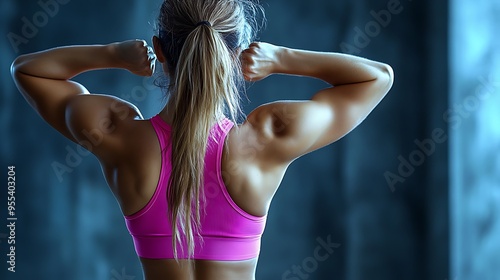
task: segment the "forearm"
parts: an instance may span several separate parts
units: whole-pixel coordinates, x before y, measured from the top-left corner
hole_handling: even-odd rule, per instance
[[[390,68],[385,64],[359,57],[345,54],[307,51],[280,47],[278,58],[278,62],[275,71],[277,73],[293,75],[308,76],[321,79],[335,86],[339,85],[365,82],[374,80],[383,76],[389,74]]]
[[[91,70],[110,68],[120,68],[119,61],[116,59],[113,52],[113,44],[108,45],[69,46],[56,48],[20,56],[14,61],[12,70],[29,75],[43,78],[64,80],[69,79],[83,72]]]

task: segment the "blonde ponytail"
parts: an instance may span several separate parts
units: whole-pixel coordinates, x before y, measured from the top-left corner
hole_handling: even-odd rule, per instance
[[[168,62],[171,81],[170,98],[174,105],[171,142],[172,150],[172,168],[167,195],[169,215],[173,233],[172,243],[175,257],[177,260],[179,246],[183,251],[182,254],[191,258],[194,254],[194,237],[199,236],[201,213],[204,203],[203,182],[204,160],[208,138],[211,128],[226,115],[235,122],[240,111],[238,88],[243,81],[237,53],[251,37],[251,26],[247,7],[254,6],[249,1],[187,0],[166,0],[163,4],[159,19],[160,27],[170,38],[162,39],[163,49],[172,60]],[[187,253],[183,250],[187,247]]]

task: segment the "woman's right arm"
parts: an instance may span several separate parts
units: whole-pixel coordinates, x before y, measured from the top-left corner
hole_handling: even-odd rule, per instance
[[[391,88],[393,81],[393,72],[391,67],[386,64],[346,54],[305,51],[276,46],[265,43],[252,43],[248,50],[243,51],[241,56],[245,78],[252,81],[260,80],[271,74],[283,74],[314,77],[323,80],[333,86],[318,92],[312,96],[311,100],[303,101],[280,101],[262,105],[249,114],[246,123],[252,126],[259,134],[258,138],[262,148],[256,155],[259,159],[268,163],[287,164],[300,156],[332,143],[344,136],[362,122]]]

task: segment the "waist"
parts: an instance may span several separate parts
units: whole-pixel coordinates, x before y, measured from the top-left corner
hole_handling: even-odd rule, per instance
[[[186,260],[158,259],[152,259],[140,258],[144,274],[145,280],[183,279],[191,279],[190,275],[204,275],[210,279],[225,280],[232,280],[236,279],[241,280],[255,280],[255,274],[257,263],[257,258],[241,261],[223,261],[201,260],[188,261]]]
[[[260,252],[261,236],[241,237],[233,237],[205,236],[201,237],[195,236],[194,241],[195,247],[193,259],[206,260],[229,261],[237,261],[246,260],[258,257]],[[153,259],[174,259],[171,235],[150,235],[146,236],[140,235],[132,235],[136,251],[139,257]],[[177,250],[179,259],[187,259],[187,251],[186,246],[178,245]]]

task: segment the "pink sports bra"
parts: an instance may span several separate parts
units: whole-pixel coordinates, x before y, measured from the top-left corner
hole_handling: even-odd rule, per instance
[[[195,236],[195,250],[193,258],[197,259],[227,261],[236,261],[254,258],[259,255],[261,237],[265,227],[266,216],[258,217],[248,214],[236,205],[227,191],[221,175],[221,158],[225,139],[233,124],[229,119],[225,118],[211,129],[211,134],[215,137],[209,137],[205,159],[204,180],[204,190],[206,199],[205,210],[206,215],[201,215],[201,239]],[[171,169],[171,148],[169,142],[171,127],[157,115],[150,120],[159,140],[162,156],[162,163],[159,181],[153,196],[143,209],[134,214],[124,217],[128,229],[132,237],[137,255],[143,258],[160,259],[173,259],[172,238],[172,231],[167,214],[166,192]],[[178,247],[178,258],[187,259],[187,248]]]

